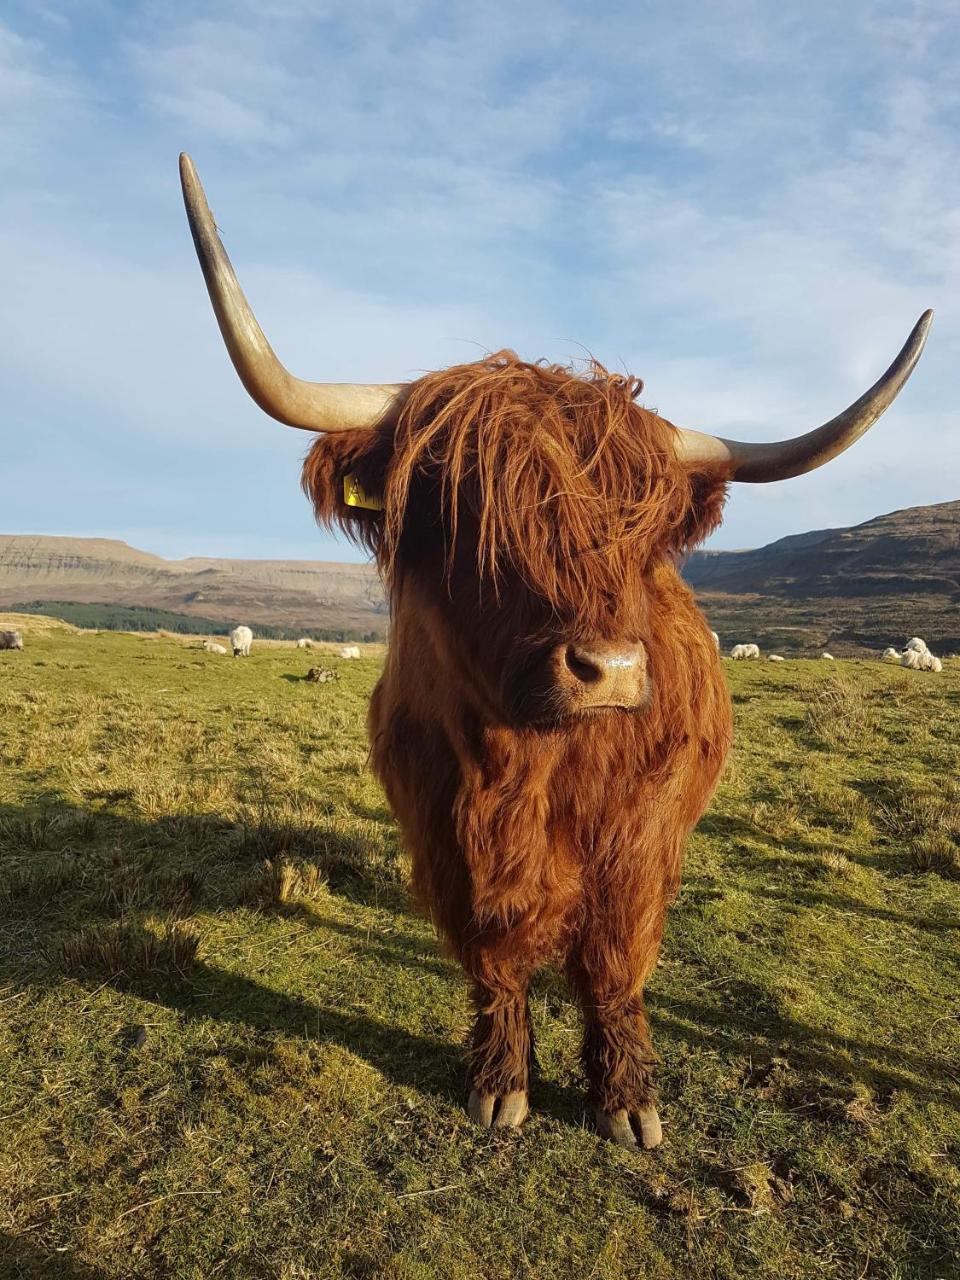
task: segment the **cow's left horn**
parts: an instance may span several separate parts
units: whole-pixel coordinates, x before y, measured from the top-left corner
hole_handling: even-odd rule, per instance
[[[933,317],[932,309],[922,314],[897,357],[880,379],[863,395],[843,412],[823,425],[805,434],[787,440],[767,443],[752,443],[729,440],[692,430],[680,429],[676,447],[681,461],[692,470],[700,465],[715,466],[726,470],[733,481],[759,483],[788,479],[816,469],[840,454],[864,434],[891,404],[911,374],[922,352]]]
[[[194,164],[188,155],[180,154],[180,175],[187,215],[206,284],[225,344],[235,367],[248,392],[264,411],[289,426],[324,432],[372,425],[385,419],[402,401],[407,384],[339,384],[306,382],[293,376],[280,362],[263,333],[243,293],[221,241]]]

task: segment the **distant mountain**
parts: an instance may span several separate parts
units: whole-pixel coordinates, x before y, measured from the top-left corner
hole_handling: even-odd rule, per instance
[[[682,569],[725,648],[742,639],[787,652],[857,653],[901,643],[919,633],[938,652],[960,652],[960,501],[898,511],[850,528],[828,529],[790,536],[755,550],[695,552]],[[275,561],[198,558],[170,561],[109,539],[0,535],[0,607],[49,602],[136,606],[207,620],[311,631],[339,630],[369,637],[385,635],[388,614],[376,569],[368,565],[288,560]]]
[[[769,647],[792,649],[829,647],[842,653],[900,644],[916,633],[939,651],[960,651],[960,500],[936,505],[904,509],[849,528],[821,530],[787,537],[751,551],[696,551],[682,570],[723,641],[754,640]]]
[[[185,560],[166,560],[116,540],[15,535],[0,535],[0,607],[46,601],[65,601],[148,607],[229,624],[239,622],[311,631],[340,629],[361,635],[384,636],[387,622],[387,610],[377,572],[369,565],[287,560],[242,560],[193,557]]]

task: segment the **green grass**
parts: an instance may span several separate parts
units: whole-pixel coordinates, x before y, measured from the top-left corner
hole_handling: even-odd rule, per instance
[[[960,663],[936,677],[867,662],[726,663],[737,715],[736,755],[711,809],[692,840],[661,963],[649,988],[666,1138],[658,1152],[628,1152],[602,1142],[587,1125],[578,1060],[579,1017],[557,975],[541,974],[533,998],[540,1064],[532,1118],[518,1135],[478,1131],[464,1116],[462,1044],[470,1016],[462,980],[408,904],[397,832],[365,763],[364,713],[378,662],[339,662],[341,681],[317,686],[301,679],[317,655],[263,645],[246,662],[209,656],[172,639],[27,631],[27,649],[0,655],[0,1275],[48,1277],[384,1277],[388,1280],[618,1278],[960,1277],[960,735]]]

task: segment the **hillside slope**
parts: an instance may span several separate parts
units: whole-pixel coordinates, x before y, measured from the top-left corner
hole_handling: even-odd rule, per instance
[[[739,639],[755,640],[764,647],[796,652],[828,647],[842,654],[873,650],[920,633],[938,652],[960,652],[960,501],[896,511],[856,526],[797,534],[750,551],[697,551],[683,567],[725,649]],[[370,565],[288,560],[245,560],[199,557],[170,561],[110,539],[0,535],[0,608],[43,600],[149,606],[207,619],[313,630],[340,628],[379,638],[386,633],[387,611],[379,578]]]
[[[900,642],[917,632],[939,649],[960,650],[960,501],[891,512],[854,527],[815,531],[785,538],[750,551],[700,551],[689,558],[683,572],[724,641],[734,635],[788,648],[830,645],[843,652]]]
[[[383,636],[388,615],[376,570],[368,565],[286,560],[242,560],[195,557],[174,562],[131,547],[120,540],[34,536],[0,535],[0,607],[26,602],[58,600],[151,606],[216,620],[316,629],[339,627]]]

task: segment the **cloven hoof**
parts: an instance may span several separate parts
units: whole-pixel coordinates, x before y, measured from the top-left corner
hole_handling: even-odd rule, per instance
[[[470,1094],[467,1107],[470,1117],[484,1128],[492,1128],[519,1127],[527,1117],[529,1110],[528,1096],[526,1091],[511,1091],[501,1098],[493,1094],[481,1094],[474,1090]]]
[[[656,1107],[650,1106],[633,1113],[625,1109],[609,1112],[599,1109],[596,1114],[598,1132],[604,1137],[622,1146],[633,1147],[639,1145],[645,1149],[656,1148],[662,1141],[662,1127]]]

